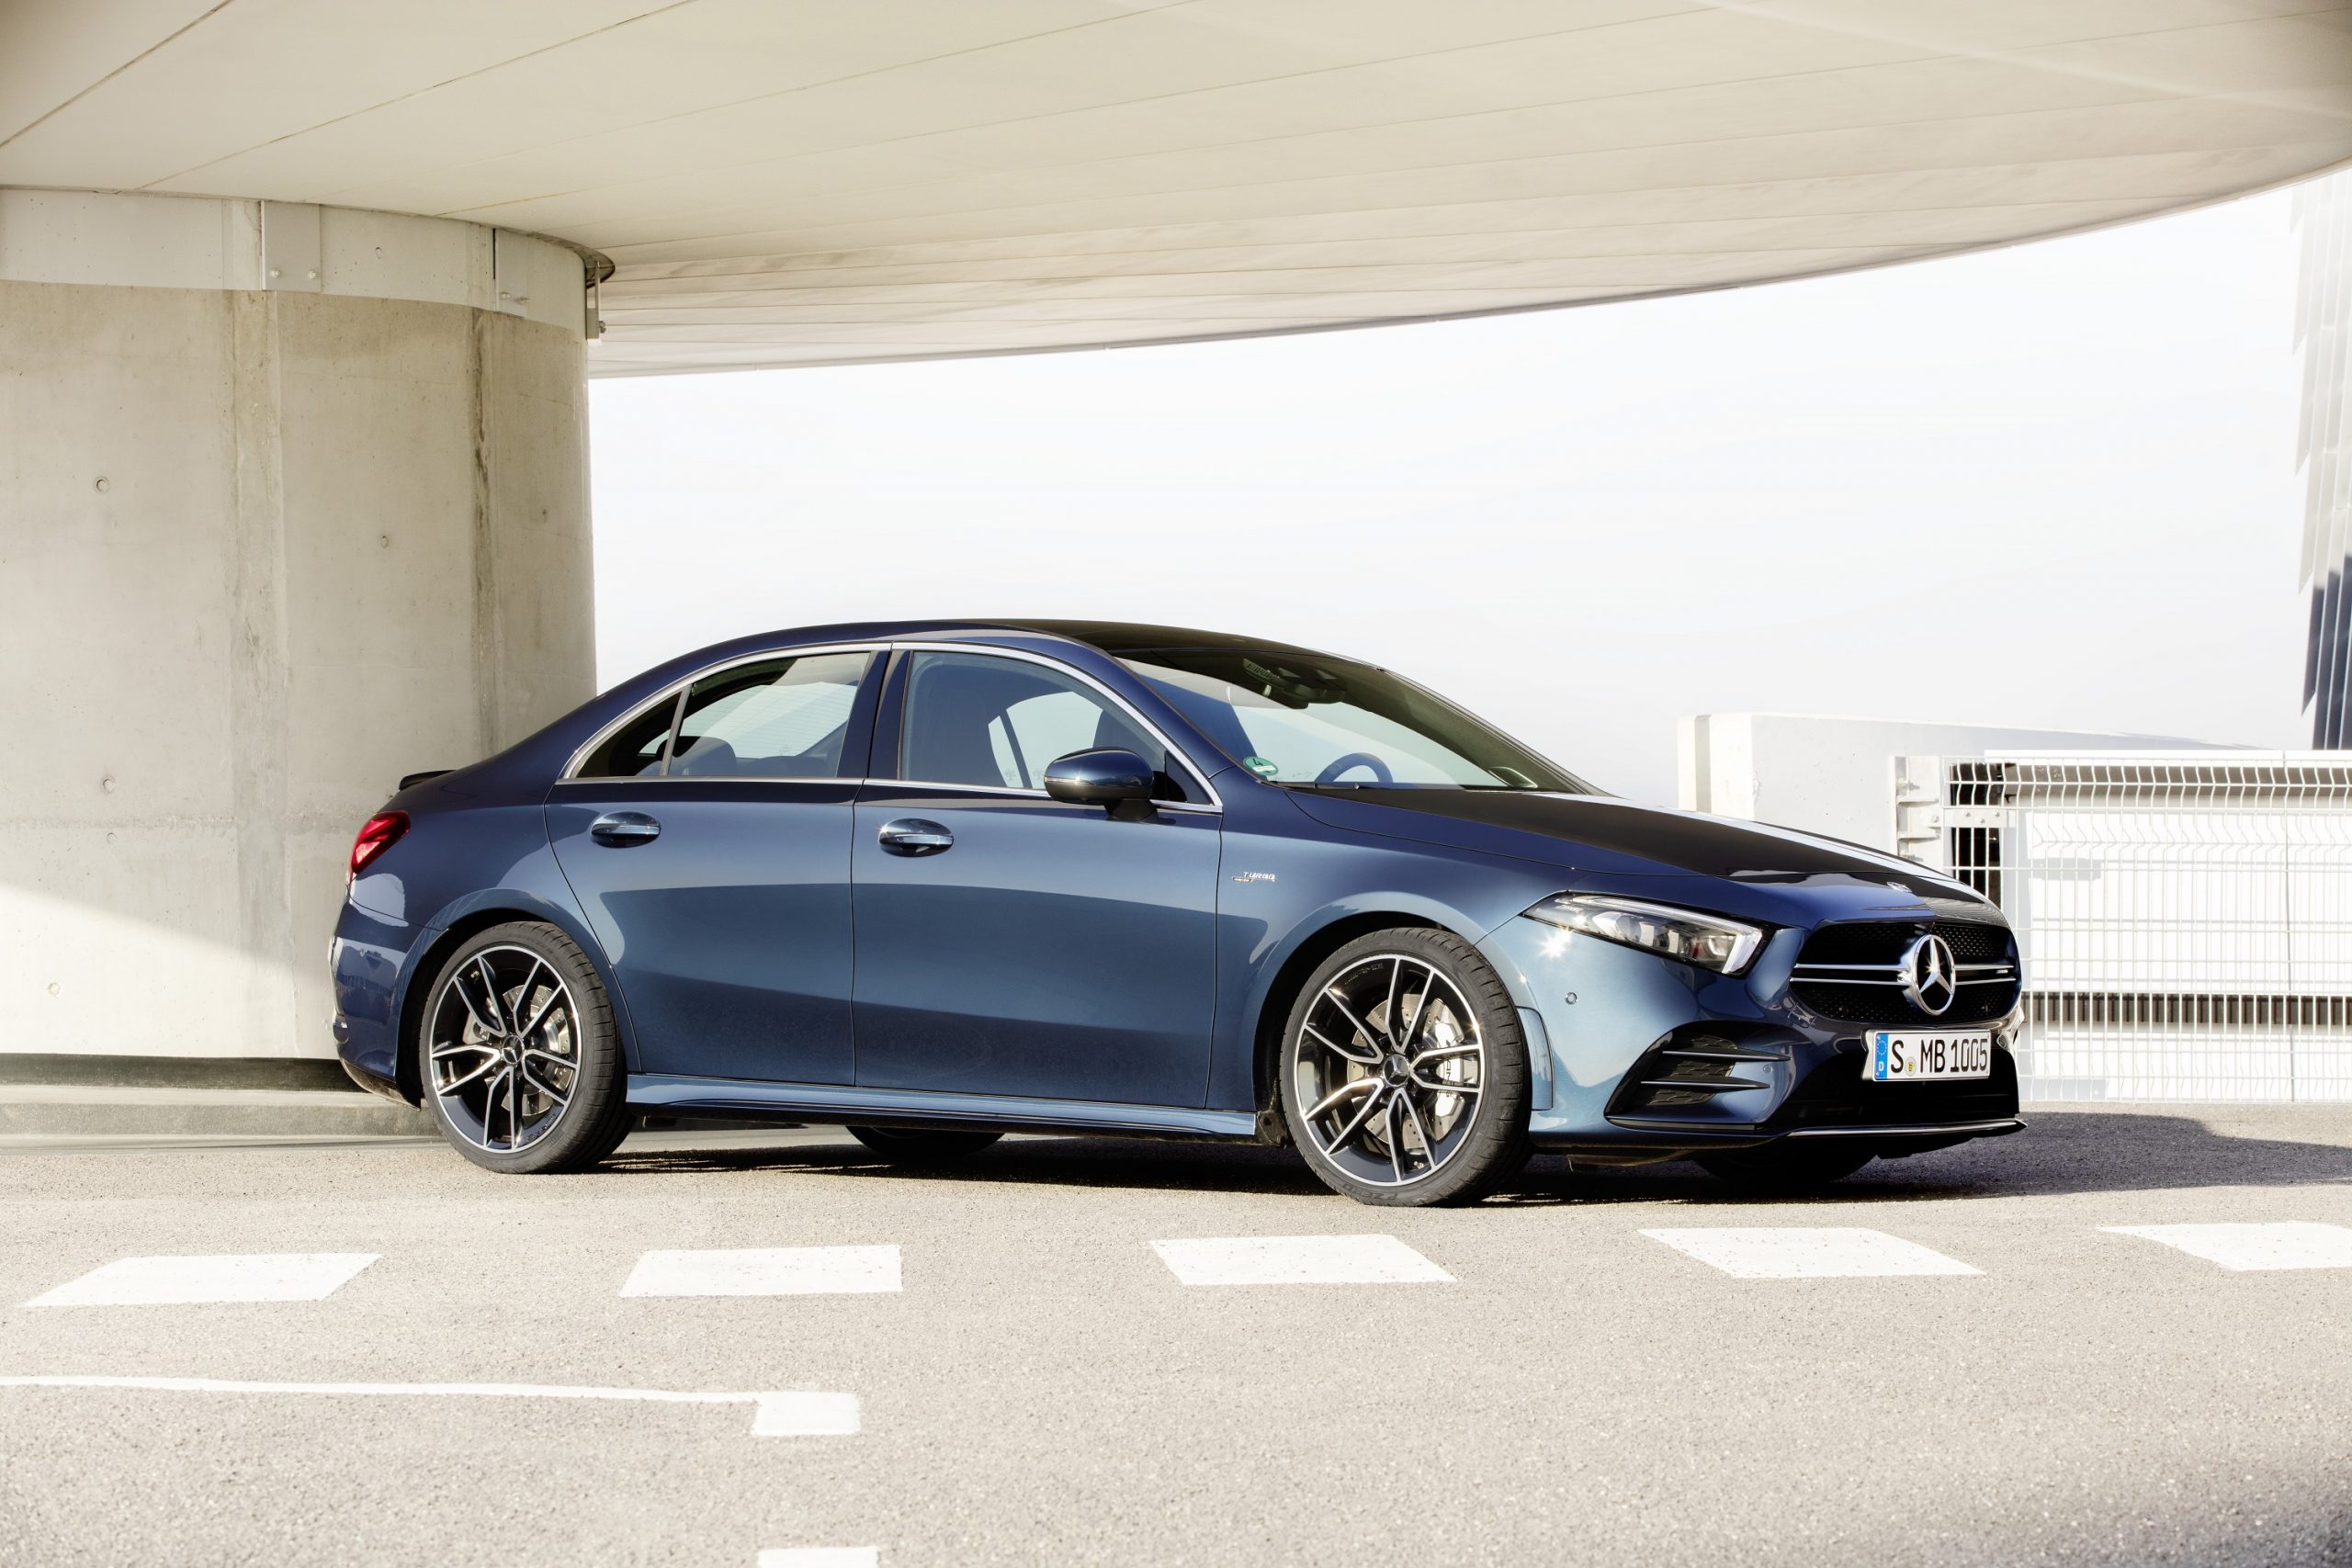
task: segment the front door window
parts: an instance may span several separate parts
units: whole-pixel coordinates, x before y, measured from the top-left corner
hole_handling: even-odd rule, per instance
[[[1127,749],[1144,757],[1165,778],[1170,767],[1166,751],[1130,717],[1077,679],[1028,660],[953,652],[918,652],[912,658],[908,676],[899,768],[903,780],[993,788],[1042,789],[1045,770],[1053,761],[1070,752],[1105,748]]]

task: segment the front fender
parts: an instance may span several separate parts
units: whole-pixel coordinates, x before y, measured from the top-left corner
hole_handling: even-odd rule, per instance
[[[1488,933],[1479,945],[1535,1028],[1530,1031],[1532,1047],[1539,1031],[1547,1060],[1537,1065],[1537,1083],[1549,1083],[1548,1103],[1537,1105],[1529,1131],[1535,1136],[1606,1131],[1606,1107],[1628,1069],[1666,1032],[1708,1014],[1706,993],[1712,985],[1737,990],[1740,985],[1634,949],[1572,933],[1532,919],[1517,917]]]
[[[1439,927],[1470,942],[1557,888],[1558,872],[1527,862],[1369,835],[1317,823],[1296,807],[1284,790],[1238,778],[1229,795],[1217,900],[1217,1017],[1207,1108],[1251,1111],[1258,1103],[1258,1040],[1265,1012],[1299,956],[1337,926],[1379,919]]]
[[[1261,1025],[1270,1007],[1286,1004],[1275,994],[1305,951],[1317,948],[1334,927],[1353,926],[1367,931],[1378,924],[1437,926],[1466,940],[1475,940],[1475,921],[1455,905],[1396,889],[1384,889],[1323,904],[1277,933],[1262,931],[1252,941],[1248,932],[1250,922],[1220,923],[1219,972],[1238,983],[1219,986],[1221,1025],[1214,1056],[1210,1109],[1248,1110],[1258,1104],[1258,1045]],[[1227,950],[1227,940],[1249,943],[1242,951]]]

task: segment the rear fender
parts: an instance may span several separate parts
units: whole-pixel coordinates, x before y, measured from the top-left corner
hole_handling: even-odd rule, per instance
[[[586,956],[605,992],[628,1072],[641,1071],[634,1030],[610,961],[579,908],[547,848],[513,869],[514,883],[467,894],[438,911],[426,936],[413,946],[395,983],[399,1000],[391,1024],[404,1058],[413,1051],[417,1013],[426,1003],[425,992],[447,954],[475,932],[509,920],[538,920],[560,930]]]

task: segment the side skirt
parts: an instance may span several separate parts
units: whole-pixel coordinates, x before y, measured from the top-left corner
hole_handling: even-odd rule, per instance
[[[628,1079],[628,1103],[637,1111],[815,1122],[1001,1127],[1258,1140],[1255,1112],[860,1088],[844,1085],[798,1084],[631,1073]]]

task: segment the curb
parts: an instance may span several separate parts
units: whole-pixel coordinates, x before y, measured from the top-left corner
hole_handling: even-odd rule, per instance
[[[424,1111],[354,1090],[173,1088],[166,1087],[0,1083],[0,1134],[87,1136],[129,1135],[271,1136],[347,1138],[435,1136],[435,1126]]]

